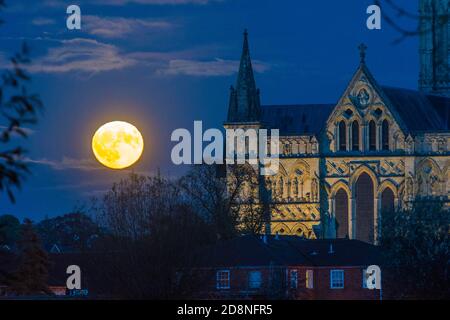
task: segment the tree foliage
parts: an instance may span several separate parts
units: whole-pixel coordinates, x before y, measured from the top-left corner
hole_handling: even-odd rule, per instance
[[[18,244],[20,254],[19,255],[19,265],[12,277],[10,291],[18,295],[33,295],[48,294],[51,292],[48,288],[48,272],[49,264],[48,257],[41,245],[39,238],[34,230],[32,222],[28,219],[25,219],[22,227],[21,238]]]
[[[218,239],[227,239],[232,238],[240,234],[256,234],[262,231],[265,220],[265,213],[267,209],[267,203],[263,201],[259,194],[259,177],[255,170],[249,165],[239,165],[227,166],[227,175],[222,175],[218,174],[218,167],[206,165],[204,166],[196,166],[186,175],[180,179],[179,183],[187,200],[205,220],[210,223],[217,236]]]
[[[146,177],[131,173],[130,176],[113,185],[103,198],[98,200],[94,207],[95,215],[100,224],[109,233],[98,242],[96,250],[109,253],[97,263],[103,266],[101,276],[110,281],[114,278],[111,290],[115,296],[130,298],[167,298],[186,294],[188,287],[194,282],[184,281],[178,276],[177,271],[192,265],[192,253],[196,248],[214,240],[211,234],[211,229],[207,223],[196,214],[180,195],[180,190],[175,184],[159,175],[152,177]],[[183,289],[179,286],[174,287],[175,283],[184,283]]]
[[[381,224],[381,246],[385,263],[385,271],[383,277],[389,296],[401,299],[409,298],[422,299],[437,299],[450,298],[450,211],[444,208],[440,202],[430,202],[416,201],[412,209],[383,213]]]
[[[27,86],[31,80],[23,67],[30,63],[28,46],[24,43],[20,51],[10,58],[11,68],[3,71],[0,77],[0,193],[5,191],[10,200],[14,202],[13,188],[20,188],[22,182],[29,170],[23,157],[25,150],[20,146],[16,145],[12,146],[13,138],[18,137],[27,138],[28,132],[24,127],[37,123],[38,113],[43,107],[41,100],[37,94],[30,94],[27,89]],[[0,11],[4,5],[4,1],[0,1]]]
[[[7,245],[11,246],[15,244],[19,237],[20,233],[20,222],[15,216],[9,215],[2,215],[0,218],[0,245]]]
[[[86,214],[82,212],[73,212],[58,217],[44,219],[36,225],[36,230],[45,247],[49,248],[55,244],[63,248],[67,248],[71,250],[80,251],[88,250],[92,246],[94,241],[98,238],[101,233],[99,226]]]

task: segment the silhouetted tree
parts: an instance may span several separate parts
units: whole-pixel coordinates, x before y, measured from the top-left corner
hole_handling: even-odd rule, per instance
[[[254,169],[248,165],[231,165],[226,168],[226,174],[220,175],[217,166],[205,165],[196,166],[186,175],[180,179],[179,183],[183,191],[185,199],[189,202],[204,219],[210,223],[219,239],[227,239],[232,238],[242,233],[251,233],[253,234],[261,232],[265,221],[265,211],[267,208],[259,196],[259,185],[258,176]]]
[[[135,299],[150,298],[160,299],[186,296],[191,291],[190,287],[195,285],[195,281],[184,281],[187,274],[178,271],[188,268],[193,262],[193,253],[197,248],[214,240],[212,229],[184,200],[180,195],[180,190],[175,184],[159,175],[151,177],[146,177],[131,173],[126,179],[114,184],[110,191],[94,205],[95,214],[101,226],[109,233],[99,241],[96,249],[108,253],[97,265],[102,265],[102,271],[100,276],[112,284],[111,292],[116,296]]]
[[[448,209],[443,208],[442,203],[431,201],[416,201],[411,209],[389,212],[383,212],[381,223],[381,247],[384,259],[383,285],[387,294],[392,298],[406,299],[410,298],[417,299],[450,299],[450,213]]]
[[[21,146],[8,147],[12,137],[16,136],[23,137],[27,137],[28,133],[24,126],[36,123],[38,110],[42,109],[42,103],[38,95],[34,94],[29,94],[26,85],[30,82],[30,78],[24,70],[23,66],[30,63],[29,56],[29,49],[24,42],[19,53],[17,53],[10,59],[12,67],[1,74],[0,87],[0,192],[6,192],[10,200],[14,202],[13,188],[19,188],[26,174],[28,174],[29,170],[23,158],[24,150]],[[0,10],[5,6],[5,2],[0,0]]]
[[[84,251],[92,247],[94,241],[100,236],[101,231],[98,225],[86,214],[82,212],[73,212],[58,217],[44,219],[36,225],[36,230],[45,247],[51,247],[54,243],[64,248],[65,247],[71,250]]]
[[[3,215],[1,216],[0,217],[0,244],[5,244],[10,246],[15,244],[18,239],[20,235],[20,222],[15,216],[9,215]]]
[[[18,244],[19,248],[19,265],[12,277],[10,291],[18,295],[30,295],[51,294],[47,284],[49,263],[47,254],[42,247],[39,239],[33,228],[32,222],[28,219],[25,219],[22,227],[21,238]]]

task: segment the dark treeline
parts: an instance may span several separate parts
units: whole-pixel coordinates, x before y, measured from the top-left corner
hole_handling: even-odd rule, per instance
[[[23,242],[24,230],[32,228],[35,232],[34,257],[41,249],[52,253],[56,246],[62,254],[77,253],[88,257],[86,276],[95,279],[92,283],[98,284],[94,291],[100,294],[123,298],[180,298],[189,297],[198,283],[187,270],[195,264],[195,254],[199,249],[224,239],[228,239],[244,234],[262,232],[264,224],[264,208],[258,204],[257,176],[251,166],[234,166],[228,168],[228,175],[221,174],[216,166],[195,166],[184,176],[173,181],[158,174],[150,177],[132,173],[125,179],[113,184],[109,191],[85,206],[65,215],[45,219],[32,226],[29,220],[22,224],[15,217],[8,215],[0,216],[0,245],[6,245],[23,259],[24,254],[19,243]],[[33,288],[16,292],[35,294],[46,292],[30,284]],[[41,262],[44,269],[47,262]],[[30,279],[24,279],[28,284]]]

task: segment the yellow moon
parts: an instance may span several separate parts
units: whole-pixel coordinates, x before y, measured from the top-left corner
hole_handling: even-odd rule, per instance
[[[92,140],[92,147],[94,155],[100,163],[109,168],[116,169],[124,169],[134,164],[140,157],[143,151],[144,146],[144,142],[141,134],[136,127],[126,122],[120,121],[116,121],[103,124],[95,133]]]

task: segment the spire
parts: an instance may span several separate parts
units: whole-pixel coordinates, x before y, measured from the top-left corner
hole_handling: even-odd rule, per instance
[[[368,47],[363,43],[361,43],[358,47],[360,55],[360,62],[361,64],[365,64],[366,52],[366,51]]]
[[[440,95],[450,97],[450,43],[448,35],[450,24],[448,17],[449,3],[445,0],[420,0],[419,8],[420,14],[419,26],[420,44],[420,63],[419,86],[420,90],[428,94]]]
[[[244,33],[243,47],[237,80],[235,88],[231,87],[230,92],[230,100],[227,122],[255,122],[259,121],[260,113],[260,106],[259,91],[256,87],[250,54],[247,29]]]

